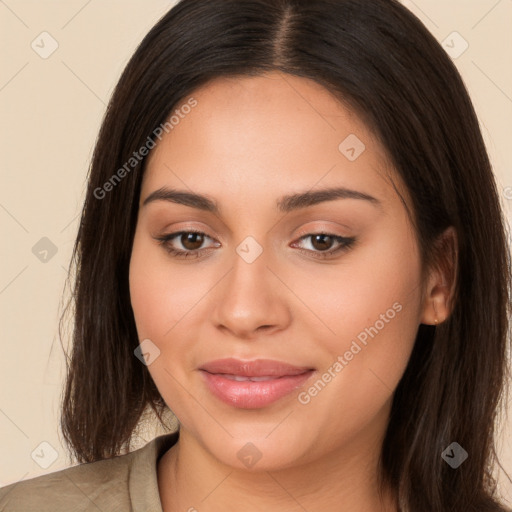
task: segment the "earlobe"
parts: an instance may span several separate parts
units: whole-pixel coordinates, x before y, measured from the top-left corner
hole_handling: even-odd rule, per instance
[[[435,287],[438,289],[432,289],[430,296],[426,299],[421,319],[421,323],[436,326],[443,322],[448,318],[451,311],[449,310],[448,303],[445,292],[442,291],[441,287]]]
[[[434,309],[435,315],[434,322],[435,326],[437,326],[439,322],[438,316],[437,314],[437,310],[435,306],[435,300],[432,304]]]
[[[436,242],[432,259],[431,268],[423,302],[424,304],[421,320],[422,323],[436,326],[446,320],[452,312],[454,303],[457,275],[457,268],[458,264],[457,259],[457,237],[455,229],[451,226],[445,230]]]

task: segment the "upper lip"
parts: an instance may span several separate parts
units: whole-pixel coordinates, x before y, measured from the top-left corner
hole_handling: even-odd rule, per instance
[[[247,361],[231,358],[209,361],[198,368],[213,374],[224,374],[251,377],[275,376],[277,377],[298,375],[314,369],[310,367],[302,367],[296,366],[280,361],[265,359],[259,359]]]

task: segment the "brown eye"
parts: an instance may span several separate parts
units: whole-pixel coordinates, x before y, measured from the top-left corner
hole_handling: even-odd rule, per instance
[[[168,253],[177,258],[197,258],[206,251],[210,252],[213,247],[202,247],[208,239],[213,240],[209,236],[202,232],[196,231],[181,231],[173,233],[156,238]]]
[[[205,236],[201,233],[193,232],[186,233],[182,233],[179,238],[180,241],[185,250],[189,250],[191,251],[199,249],[203,245]]]
[[[356,239],[352,237],[344,237],[327,233],[312,233],[301,237],[299,242],[307,241],[309,242],[310,248],[303,249],[298,243],[294,243],[293,246],[299,246],[299,249],[302,253],[319,258],[326,258],[348,250],[354,245]]]
[[[330,235],[324,234],[317,234],[315,235],[311,235],[312,245],[316,250],[322,251],[329,250],[334,242],[334,237]]]

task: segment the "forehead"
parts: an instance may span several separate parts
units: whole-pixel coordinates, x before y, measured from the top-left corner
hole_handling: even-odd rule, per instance
[[[249,110],[266,106],[271,109],[314,113],[321,118],[340,115],[340,113],[351,116],[351,112],[343,106],[336,96],[317,82],[308,78],[273,71],[254,76],[229,76],[216,78],[194,91],[194,97],[208,103],[215,103],[218,109],[235,109]]]
[[[141,198],[159,187],[170,185],[190,188],[196,192],[206,191],[219,198],[228,194],[271,196],[277,196],[280,189],[285,192],[318,186],[342,186],[359,189],[373,195],[377,190],[384,203],[395,193],[385,173],[392,173],[385,150],[372,132],[349,107],[315,81],[273,71],[260,76],[226,77],[217,78],[196,90],[175,107],[174,113],[192,97],[196,103],[192,109],[183,109],[179,119],[151,152],[146,167]],[[395,183],[399,178],[392,176]]]

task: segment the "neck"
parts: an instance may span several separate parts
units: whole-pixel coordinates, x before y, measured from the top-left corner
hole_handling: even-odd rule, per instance
[[[375,512],[394,512],[398,510],[393,494],[388,488],[379,493],[377,478],[380,441],[376,439],[374,443],[350,443],[349,448],[345,446],[333,450],[326,456],[308,463],[274,471],[242,470],[225,465],[214,458],[185,430],[180,430],[180,440],[159,460],[158,471],[159,490],[164,512],[211,512],[221,510],[228,512],[239,512],[241,502],[245,512],[267,511],[292,512],[321,510],[325,512],[359,512],[366,509]]]

